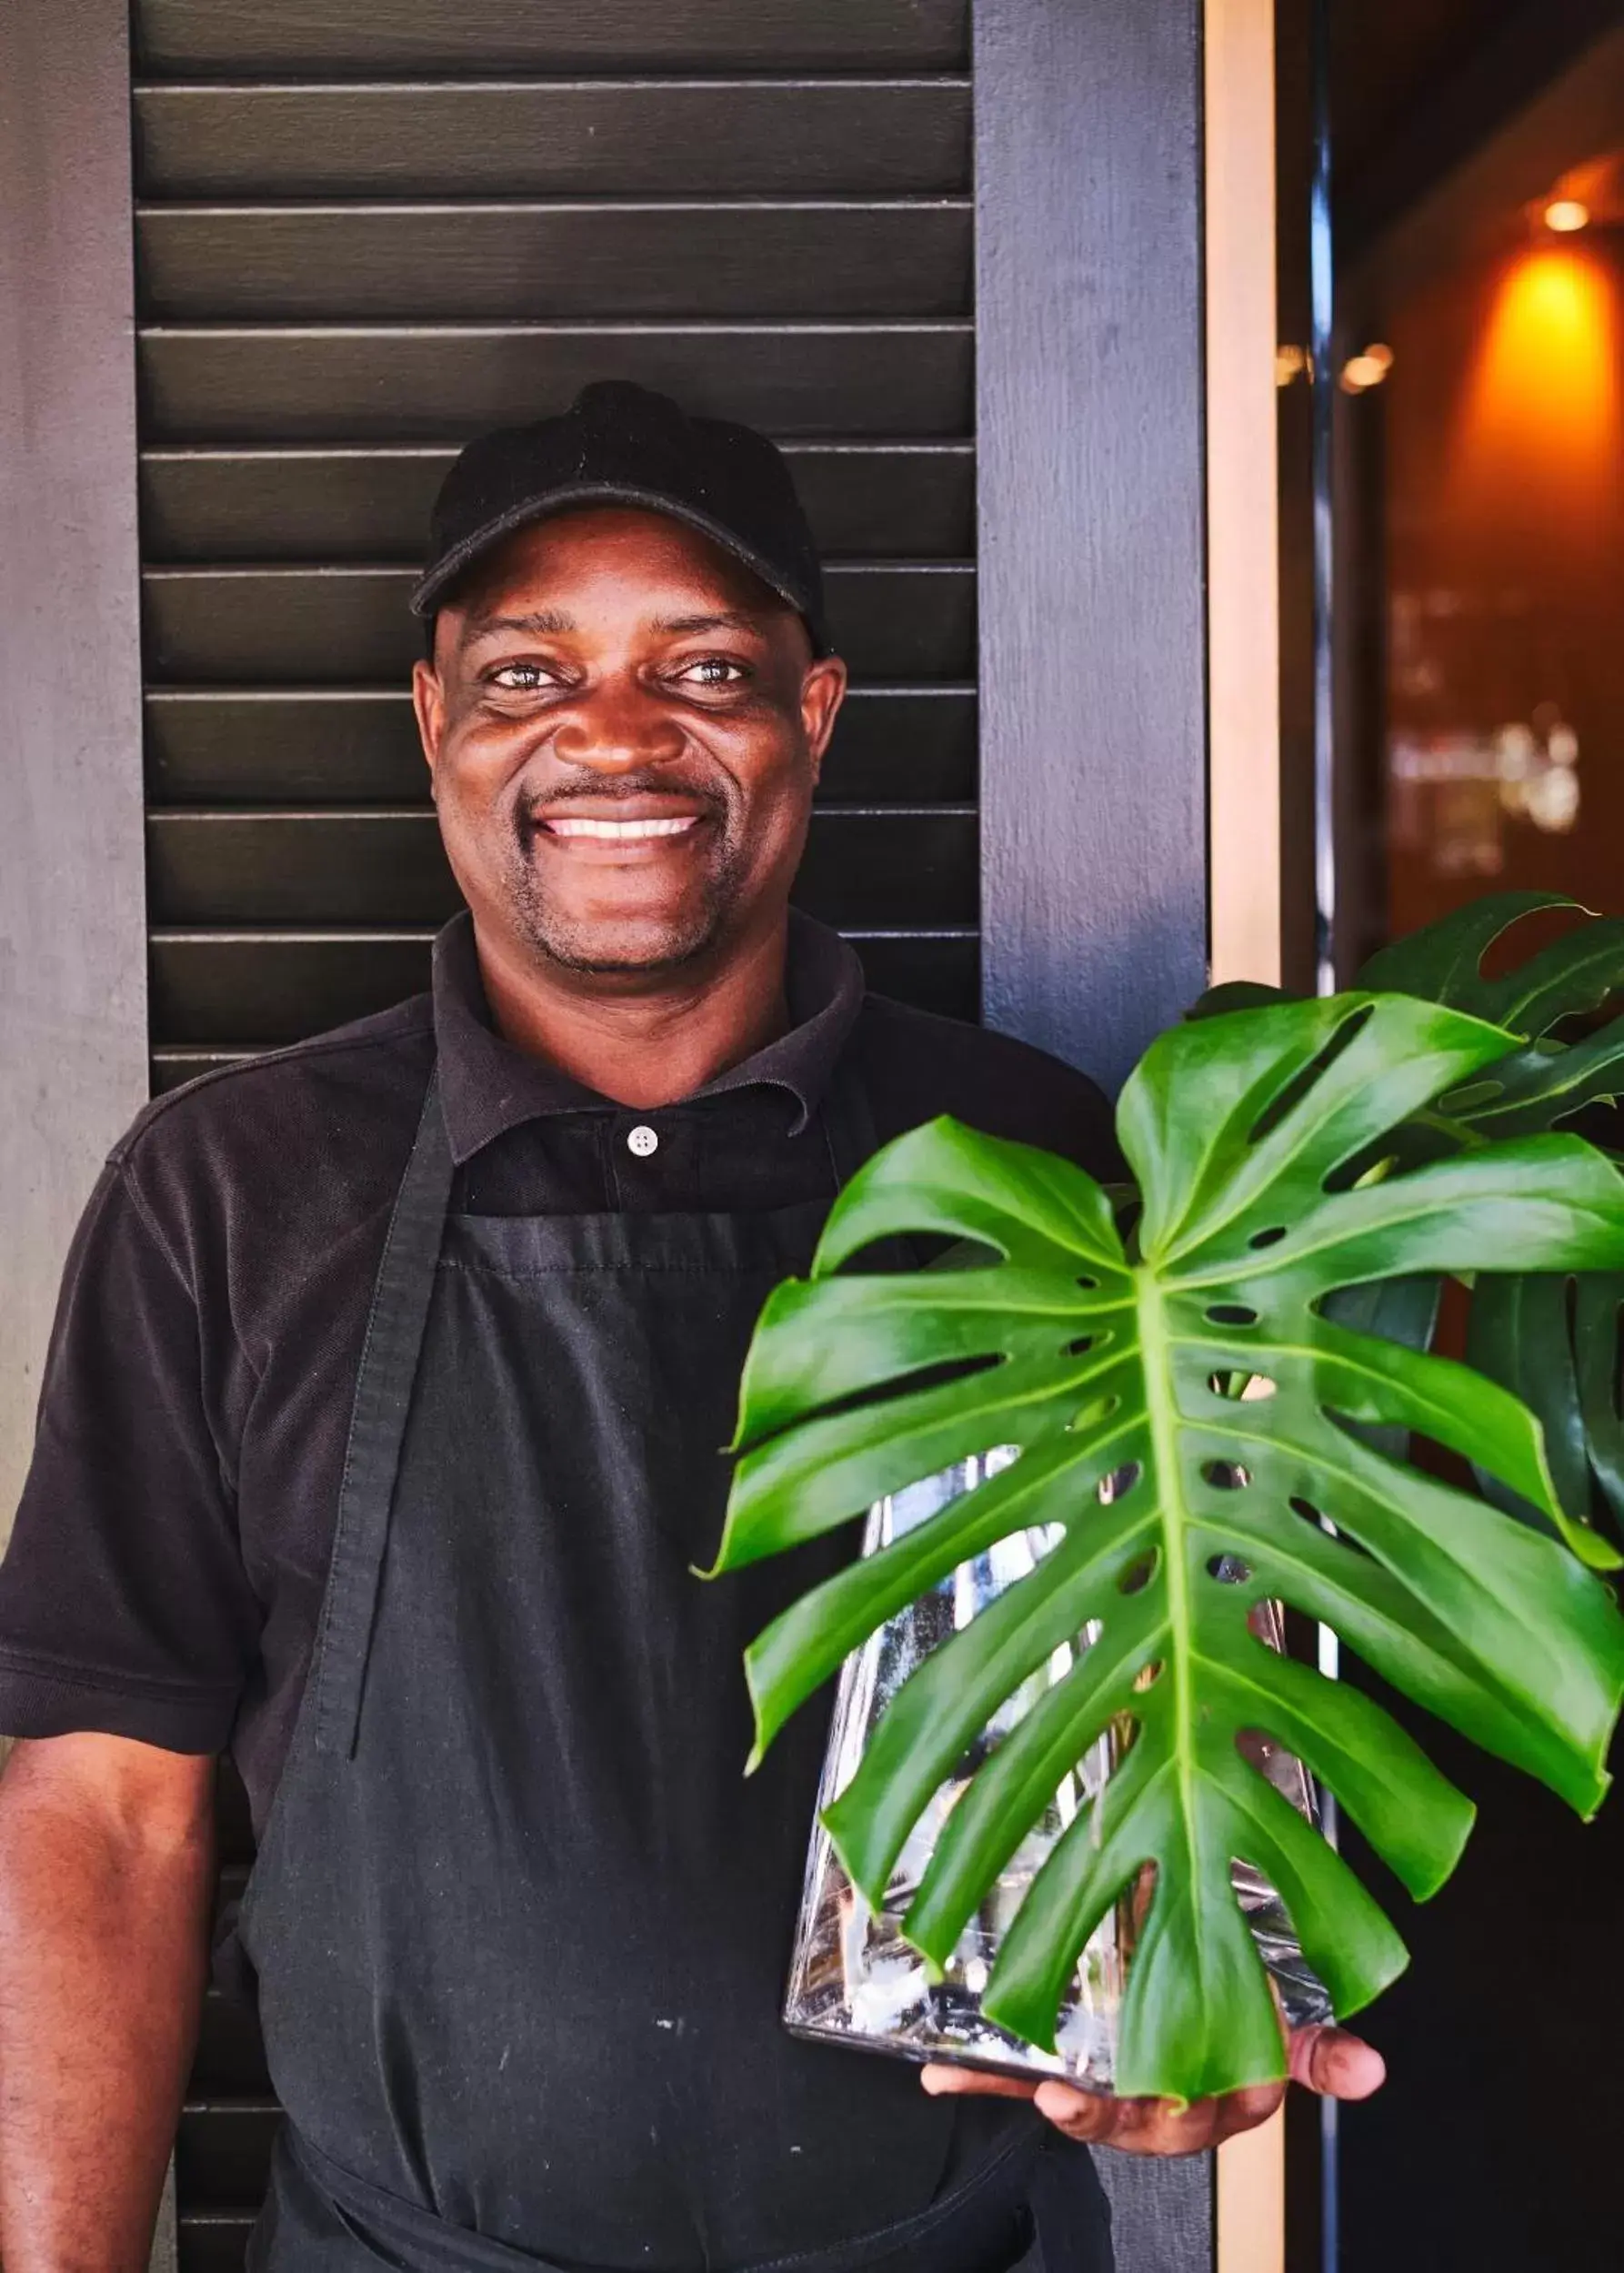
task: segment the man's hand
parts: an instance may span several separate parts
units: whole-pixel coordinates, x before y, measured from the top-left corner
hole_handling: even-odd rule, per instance
[[[922,2070],[923,2087],[932,2095],[980,2094],[1031,2099],[1041,2113],[1070,2139],[1144,2155],[1174,2156],[1201,2151],[1266,2121],[1282,2103],[1284,2084],[1262,2085],[1193,2103],[1180,2110],[1171,2100],[1115,2098],[1081,2090],[1054,2078],[1035,2083],[954,2066],[930,2064]],[[1321,2097],[1358,2101],[1370,2096],[1385,2080],[1385,2064],[1375,2047],[1335,2027],[1316,2026],[1291,2032],[1288,2043],[1290,2077]]]

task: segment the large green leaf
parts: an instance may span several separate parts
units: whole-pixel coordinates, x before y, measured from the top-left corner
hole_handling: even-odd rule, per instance
[[[1561,1508],[1582,1518],[1599,1494],[1616,1528],[1624,1532],[1624,1434],[1619,1406],[1620,1318],[1624,1315],[1624,1276],[1599,1271],[1578,1278],[1537,1273],[1482,1275],[1476,1282],[1469,1321],[1468,1356],[1475,1366],[1518,1394],[1539,1417],[1553,1484]],[[1493,1476],[1480,1479],[1493,1502],[1527,1520],[1539,1521],[1539,1513]]]
[[[1497,1264],[1542,1272],[1624,1267],[1624,1185],[1600,1153],[1568,1136],[1506,1142],[1345,1191],[1336,1172],[1409,1113],[1505,1054],[1506,1034],[1451,1011],[1398,996],[1289,1003],[1185,1025],[1154,1044],[1124,1091],[1118,1130],[1144,1203],[1127,1241],[1099,1185],[1061,1159],[937,1121],[887,1147],[853,1181],[833,1212],[809,1281],[785,1284],[767,1303],[743,1382],[737,1470],[717,1570],[732,1569],[841,1525],[882,1495],[997,1443],[1020,1447],[1016,1462],[890,1545],[812,1590],[756,1640],[747,1660],[761,1747],[860,1641],[969,1557],[1021,1526],[1059,1526],[1045,1561],[932,1654],[896,1697],[827,1823],[851,1878],[877,1906],[911,1826],[1005,1699],[1089,1621],[1102,1636],[988,1757],[948,1822],[905,1924],[918,1949],[941,1963],[1063,1776],[1112,1722],[1136,1730],[1122,1766],[1053,1849],[1005,1941],[983,2000],[989,2017],[1048,2047],[1062,1990],[1094,1926],[1148,1864],[1156,1876],[1123,2009],[1117,2088],[1190,2097],[1280,2075],[1282,2046],[1265,1974],[1231,1890],[1231,1858],[1256,1865],[1283,1895],[1308,1957],[1344,2014],[1369,2000],[1406,1962],[1399,1936],[1351,1873],[1237,1749],[1242,1731],[1263,1731],[1308,1763],[1413,1895],[1430,1894],[1459,1857],[1473,1809],[1371,1699],[1264,1648],[1248,1625],[1253,1604],[1275,1596],[1331,1626],[1392,1685],[1589,1814],[1606,1790],[1605,1753],[1624,1682],[1624,1628],[1609,1594],[1568,1547],[1360,1440],[1364,1423],[1411,1429],[1480,1461],[1598,1564],[1615,1560],[1597,1536],[1562,1516],[1532,1417],[1511,1394],[1471,1371],[1326,1316],[1333,1291]],[[985,1263],[913,1274],[841,1274],[860,1251],[901,1232],[973,1242]],[[1270,1391],[1237,1400],[1238,1374]]]
[[[1624,920],[1598,919],[1564,933],[1524,963],[1496,980],[1484,977],[1480,964],[1489,947],[1530,913],[1559,909],[1579,910],[1567,896],[1537,890],[1487,895],[1381,950],[1368,961],[1358,975],[1361,988],[1407,992],[1465,1011],[1517,1034],[1533,1038],[1547,1033],[1561,1020],[1597,1008],[1624,982]]]
[[[1554,1039],[1553,1029],[1601,1006],[1624,982],[1624,921],[1598,918],[1573,928],[1496,980],[1483,978],[1480,961],[1489,947],[1531,912],[1577,906],[1560,894],[1521,892],[1489,896],[1387,947],[1366,966],[1361,981],[1444,1001],[1495,1021],[1524,1038],[1522,1044],[1408,1127],[1398,1149],[1404,1159],[1549,1130],[1586,1107],[1624,1096],[1624,1017],[1575,1041]],[[1529,1403],[1542,1424],[1559,1503],[1573,1519],[1584,1519],[1598,1504],[1624,1535],[1624,1462],[1617,1412],[1624,1349],[1617,1290],[1609,1280],[1524,1279],[1499,1272],[1489,1258],[1473,1288],[1469,1351],[1474,1363]],[[1526,1501],[1484,1473],[1482,1485],[1497,1504],[1534,1522],[1539,1515]]]

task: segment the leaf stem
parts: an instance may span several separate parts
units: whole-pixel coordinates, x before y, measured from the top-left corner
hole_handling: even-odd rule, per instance
[[[1172,1754],[1187,1851],[1193,1866],[1199,1842],[1199,1825],[1194,1783],[1196,1765],[1195,1636],[1189,1587],[1188,1524],[1179,1449],[1180,1417],[1177,1405],[1172,1352],[1175,1339],[1167,1316],[1162,1290],[1153,1267],[1140,1264],[1134,1272],[1152,1473],[1148,1480],[1156,1493],[1162,1532],[1167,1620],[1169,1635],[1168,1671],[1172,1685]],[[1200,1909],[1193,1912],[1195,1933],[1200,1937]]]

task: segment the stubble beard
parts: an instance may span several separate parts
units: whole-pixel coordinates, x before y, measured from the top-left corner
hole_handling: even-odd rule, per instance
[[[662,927],[656,919],[643,919],[625,927],[625,936],[613,920],[599,923],[578,920],[546,894],[533,847],[538,826],[527,814],[517,819],[508,863],[508,899],[518,932],[537,956],[557,967],[583,976],[627,977],[679,971],[705,957],[726,934],[743,891],[747,867],[742,830],[721,799],[707,800],[707,819],[716,821],[715,854],[696,894]]]

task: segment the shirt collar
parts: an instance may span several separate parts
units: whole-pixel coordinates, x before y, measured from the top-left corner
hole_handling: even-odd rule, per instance
[[[459,1166],[496,1138],[526,1121],[566,1112],[625,1110],[542,1057],[516,1049],[495,1031],[481,979],[471,917],[465,910],[446,926],[435,941],[432,985],[433,1013],[442,1105],[454,1159]],[[803,1129],[817,1107],[861,1007],[865,990],[861,964],[855,951],[839,935],[793,910],[790,916],[786,981],[791,1024],[787,1032],[694,1093],[702,1100],[756,1085],[778,1086],[796,1100],[798,1109],[792,1133]]]

